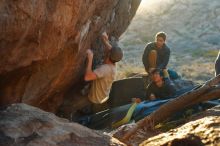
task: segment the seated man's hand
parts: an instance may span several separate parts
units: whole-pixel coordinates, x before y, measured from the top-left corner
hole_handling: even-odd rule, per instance
[[[151,99],[149,100],[155,100],[156,98],[157,97],[153,94],[151,94],[149,98]]]
[[[167,69],[163,69],[163,72],[164,78],[169,78],[169,74]]]
[[[141,102],[141,99],[139,98],[132,98],[132,102],[139,103]]]
[[[87,52],[87,58],[93,58],[93,53],[91,49],[88,49]]]

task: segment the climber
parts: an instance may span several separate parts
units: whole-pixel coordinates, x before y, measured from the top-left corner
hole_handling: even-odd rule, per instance
[[[93,112],[95,110],[93,108],[107,101],[109,97],[108,96],[109,93],[114,79],[115,79],[116,71],[116,62],[118,62],[122,59],[123,55],[123,53],[120,47],[116,46],[112,46],[109,42],[108,36],[106,32],[105,31],[102,35],[102,40],[107,50],[107,54],[103,64],[93,70],[92,71],[93,57],[93,53],[91,49],[87,50],[87,57],[88,61],[86,71],[84,78],[85,81],[92,81],[91,83],[91,87],[88,94],[88,98],[89,100],[92,104],[92,108]]]
[[[220,75],[220,50],[219,52],[215,62],[215,75],[216,77],[219,73]]]
[[[174,97],[176,90],[173,83],[169,78],[169,76],[167,72],[165,71],[161,71],[161,69],[154,69],[153,71],[152,69],[150,76],[152,81],[148,86],[146,92],[146,98],[152,100],[160,98]]]
[[[149,73],[156,68],[162,69],[166,71],[166,68],[169,61],[170,54],[170,50],[166,44],[165,42],[166,40],[166,34],[163,32],[158,32],[155,37],[155,42],[148,43],[146,47],[144,53],[142,57],[142,61],[144,65],[146,72]]]

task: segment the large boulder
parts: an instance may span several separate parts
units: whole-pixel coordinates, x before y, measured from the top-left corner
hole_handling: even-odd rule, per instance
[[[0,59],[0,106],[20,102],[24,102],[41,108],[48,111],[55,112],[62,103],[66,92],[71,88],[74,90],[80,82],[80,79],[84,73],[86,54],[86,50],[92,46],[96,57],[103,53],[99,47],[100,43],[99,36],[105,29],[110,37],[117,41],[118,38],[126,29],[134,15],[140,3],[140,0],[92,0],[52,0],[39,1],[33,0],[21,0],[17,1],[11,0],[6,1],[0,1]]]
[[[0,110],[0,145],[3,146],[63,146],[98,146],[96,145],[105,146],[123,146],[124,144],[113,138],[109,136],[93,130],[87,128],[75,123],[71,123],[67,120],[56,117],[55,115],[51,113],[45,112],[37,108],[24,104],[14,104],[12,105]]]

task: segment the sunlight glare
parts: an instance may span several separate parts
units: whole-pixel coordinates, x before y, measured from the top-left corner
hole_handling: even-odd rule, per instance
[[[142,0],[138,10],[137,13],[138,14],[140,14],[147,10],[148,11],[154,11],[158,9],[161,5],[167,2],[173,1],[171,0]]]

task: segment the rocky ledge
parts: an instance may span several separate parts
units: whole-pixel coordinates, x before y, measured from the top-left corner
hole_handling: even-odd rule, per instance
[[[165,133],[163,133],[154,137],[150,138],[142,143],[141,146],[149,146],[153,145],[158,146],[187,146],[191,145],[192,146],[204,146],[202,145],[218,146],[220,143],[220,106],[218,106],[198,115],[197,115],[193,118],[191,122],[187,123],[180,127],[176,129],[173,129]]]

